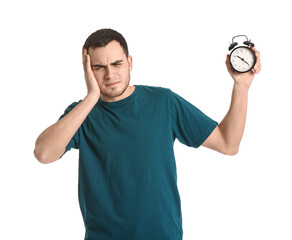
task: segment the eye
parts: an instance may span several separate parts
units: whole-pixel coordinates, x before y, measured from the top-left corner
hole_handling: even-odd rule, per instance
[[[99,70],[103,68],[104,67],[94,67],[94,70]]]

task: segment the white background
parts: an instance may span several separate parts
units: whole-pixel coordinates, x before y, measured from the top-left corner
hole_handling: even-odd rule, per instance
[[[197,149],[187,147],[176,141],[175,146],[179,187],[182,203],[184,240],[207,240],[222,239],[227,240],[292,239],[292,209],[291,104],[291,40],[291,8],[288,1],[236,1],[230,0],[188,1],[184,0],[176,1],[105,1],[24,1],[16,0],[0,4],[1,44],[0,75],[1,133],[0,190],[0,239],[56,240],[61,239],[79,240],[84,238],[84,228],[77,196],[78,164],[78,150],[71,150],[60,160],[48,165],[40,164],[33,156],[35,140],[42,131],[57,121],[68,105],[85,97],[86,91],[81,58],[81,48],[87,36],[98,29],[108,27],[121,32],[127,40],[134,63],[131,75],[131,83],[166,87],[171,89],[199,108],[212,118],[219,122],[223,119],[229,107],[233,81],[225,68],[225,60],[232,37],[238,34],[246,34],[255,44],[257,49],[261,52],[262,70],[255,78],[250,89],[247,121],[244,135],[238,155],[229,157],[202,147]]]

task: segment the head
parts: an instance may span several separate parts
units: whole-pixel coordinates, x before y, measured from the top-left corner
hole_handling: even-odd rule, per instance
[[[116,31],[111,29],[100,29],[89,36],[85,42],[83,48],[87,49],[88,55],[89,53],[92,69],[92,70],[100,88],[101,94],[101,98],[106,101],[115,101],[119,100],[123,98],[127,95],[127,91],[129,91],[130,73],[132,69],[132,58],[133,57],[129,56],[128,49],[126,41],[122,35]]]

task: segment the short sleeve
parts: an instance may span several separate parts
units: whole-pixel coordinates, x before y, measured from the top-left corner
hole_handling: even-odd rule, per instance
[[[218,124],[218,123],[210,118],[197,108],[177,94],[170,90],[169,102],[170,106],[171,118],[171,127],[173,136],[179,140],[182,143],[188,146],[198,148],[208,137],[211,134]]]
[[[73,148],[75,149],[79,149],[79,140],[80,138],[79,133],[79,129],[78,129],[70,141],[67,145],[65,151],[59,159],[62,158],[62,157],[65,153]],[[79,104],[81,100],[78,102],[74,102],[66,108],[63,114],[59,117],[58,121],[68,114],[73,108]]]

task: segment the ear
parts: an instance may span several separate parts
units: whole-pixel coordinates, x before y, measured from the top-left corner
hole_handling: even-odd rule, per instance
[[[132,56],[129,56],[128,58],[128,62],[130,71],[132,71],[132,67],[133,63]]]

